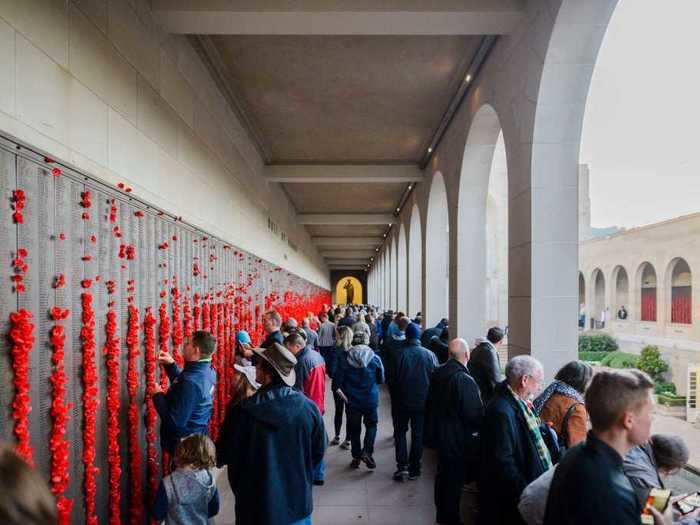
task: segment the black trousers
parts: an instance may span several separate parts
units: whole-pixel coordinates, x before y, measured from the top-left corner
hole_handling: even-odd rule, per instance
[[[341,432],[343,420],[343,414],[346,407],[344,400],[335,392],[333,392],[333,396],[335,404],[334,423],[335,437],[339,437]],[[346,425],[346,434],[345,441],[349,441],[349,431]]]
[[[420,474],[421,470],[421,463],[423,451],[423,441],[424,411],[408,411],[397,409],[395,415],[395,423],[394,434],[397,468],[400,469],[408,467],[410,473]],[[411,439],[410,454],[407,445],[407,433],[410,425],[411,433]]]
[[[466,462],[464,457],[444,456],[440,455],[438,459],[437,473],[434,485],[434,498],[436,509],[436,522],[441,525],[458,525],[462,523],[460,515],[460,503],[463,487],[466,477]]]

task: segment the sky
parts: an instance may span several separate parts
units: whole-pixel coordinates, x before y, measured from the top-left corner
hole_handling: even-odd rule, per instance
[[[700,0],[620,0],[605,36],[593,75],[584,118],[580,162],[590,164],[592,226],[597,227],[615,226],[634,227],[700,211],[700,62],[697,57],[700,46]]]

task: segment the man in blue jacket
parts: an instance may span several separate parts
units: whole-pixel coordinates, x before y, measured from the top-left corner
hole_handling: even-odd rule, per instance
[[[293,354],[283,346],[276,343],[267,349],[254,349],[258,359],[256,379],[262,386],[253,396],[232,407],[229,411],[222,426],[217,444],[217,465],[228,465],[228,478],[235,497],[235,524],[240,525],[310,525],[313,508],[312,485],[315,469],[323,458],[326,446],[326,435],[322,417],[316,405],[301,393],[293,389],[296,380],[295,367],[297,361]]]
[[[186,339],[183,348],[185,367],[181,370],[175,363],[172,355],[166,352],[160,352],[159,360],[164,366],[172,386],[164,394],[157,383],[153,387],[155,392],[152,398],[155,407],[161,419],[161,445],[164,450],[172,454],[180,439],[194,433],[208,434],[208,429],[213,403],[213,394],[216,383],[216,373],[211,367],[212,355],[216,348],[216,338],[206,331],[195,331],[191,337]]]
[[[394,481],[403,481],[407,478],[413,480],[421,475],[421,462],[423,450],[423,432],[425,407],[432,373],[439,366],[434,353],[421,346],[420,341],[420,328],[411,322],[405,329],[406,341],[405,346],[396,356],[392,378],[392,403],[395,407],[394,411],[395,421],[394,434],[397,468],[394,477]],[[409,456],[406,435],[410,424],[411,430],[411,447]]]

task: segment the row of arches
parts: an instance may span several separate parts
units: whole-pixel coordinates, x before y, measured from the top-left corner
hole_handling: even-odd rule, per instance
[[[432,175],[425,211],[422,215],[418,202],[412,202],[410,215],[392,228],[384,249],[378,256],[376,270],[369,275],[370,301],[412,315],[423,312],[426,326],[434,325],[440,318],[450,316],[450,280],[456,280],[458,293],[456,299],[459,305],[458,325],[475,335],[482,333],[487,324],[507,325],[508,311],[508,200],[507,160],[504,137],[495,108],[485,104],[476,115],[465,146],[458,202],[456,231],[457,243],[455,253],[451,254],[450,209],[447,185],[443,173],[437,172]]]
[[[676,324],[692,324],[692,273],[689,265],[683,257],[676,257],[667,263],[660,280],[657,276],[657,270],[651,262],[645,261],[636,266],[633,280],[624,265],[616,265],[607,277],[602,268],[596,268],[589,274],[588,281],[583,272],[579,271],[579,292],[580,316],[587,318],[586,326],[593,328],[601,327],[608,320],[654,322],[668,322]],[[659,311],[659,303],[663,303],[663,311]],[[586,301],[589,293],[590,300]]]

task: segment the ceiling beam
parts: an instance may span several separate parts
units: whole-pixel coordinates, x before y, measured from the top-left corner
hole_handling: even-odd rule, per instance
[[[416,164],[399,165],[326,165],[312,164],[310,165],[269,165],[264,168],[265,177],[268,182],[287,183],[407,183],[419,182],[423,180],[423,173]]]
[[[323,250],[319,251],[320,255],[323,257],[331,259],[343,259],[364,258],[368,259],[376,254],[376,251],[371,249],[363,250],[356,249],[354,250]]]
[[[356,264],[365,266],[372,263],[366,258],[361,258],[359,259],[330,259],[326,260],[326,264],[330,266],[334,265],[345,264]]]
[[[234,0],[228,3],[217,0],[152,0],[152,11],[158,23],[169,33],[190,34],[263,35],[498,35],[511,33],[524,18],[524,0],[434,0],[430,2],[383,1],[378,9],[376,1],[338,0],[321,7],[319,2],[290,2],[283,0]]]
[[[327,266],[331,269],[352,270],[352,269],[359,270],[368,270],[368,267],[366,265],[354,264],[338,264],[336,265],[329,265]]]
[[[371,225],[382,224],[387,225],[396,222],[396,217],[392,214],[297,214],[297,220],[298,224],[307,225]]]
[[[378,237],[328,237],[319,236],[310,238],[316,246],[329,247],[335,247],[344,248],[349,247],[366,248],[380,246],[383,242],[384,238],[380,236]]]

